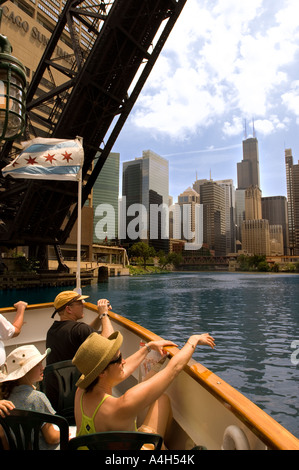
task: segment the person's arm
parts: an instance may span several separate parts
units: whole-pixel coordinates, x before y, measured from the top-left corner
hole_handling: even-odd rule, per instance
[[[47,396],[42,392],[35,390],[32,395],[33,399],[34,406],[34,410],[42,413],[46,413],[55,414],[55,410],[53,408]],[[54,424],[45,422],[41,429],[44,438],[48,445],[58,445],[60,441],[60,430],[55,429]]]
[[[9,447],[6,435],[1,425],[0,426],[0,441],[2,445],[4,451],[5,450],[10,450]]]
[[[15,334],[14,332],[13,337],[15,337],[19,335],[24,322],[24,313],[26,308],[28,304],[26,302],[22,301],[18,301],[18,302],[14,304],[14,306],[17,310],[16,315],[14,319],[13,323],[12,323],[15,329]]]
[[[162,348],[169,346],[178,346],[171,341],[163,340],[157,341],[151,341],[141,348],[136,352],[127,358],[125,360],[124,369],[125,379],[132,374],[142,362],[146,357],[150,350],[154,350],[160,353],[162,357],[168,353]]]
[[[180,351],[174,355],[164,369],[161,370],[147,380],[136,385],[130,389],[118,399],[118,415],[125,419],[136,415],[147,406],[154,402],[158,398],[162,395],[175,378],[181,371],[191,358],[194,351],[197,345],[206,345],[214,348],[214,339],[207,333],[200,335],[192,335]]]
[[[55,429],[52,423],[45,423],[41,429],[45,440],[49,445],[58,445],[60,441],[60,431]]]
[[[100,299],[97,303],[98,311],[98,315],[90,324],[90,326],[96,330],[97,330],[101,327],[102,327],[102,331],[101,332],[102,336],[108,338],[114,331],[113,327],[110,320],[108,313],[108,311],[112,309],[110,305],[108,306],[109,301],[106,299]]]

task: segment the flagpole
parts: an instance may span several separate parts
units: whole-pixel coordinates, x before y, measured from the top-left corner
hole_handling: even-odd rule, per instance
[[[80,169],[78,173],[78,208],[77,229],[77,262],[76,283],[76,287],[75,291],[79,294],[82,294],[81,285],[80,273],[81,263],[81,216],[82,194],[82,166],[80,166]]]
[[[81,267],[81,237],[82,231],[81,227],[82,223],[81,221],[82,209],[82,174],[83,158],[80,164],[80,168],[77,176],[78,180],[78,206],[77,229],[77,261],[76,284],[76,288],[74,289],[78,294],[82,294],[81,283],[80,273]],[[77,136],[76,139],[78,139],[83,147],[83,141],[82,137]]]

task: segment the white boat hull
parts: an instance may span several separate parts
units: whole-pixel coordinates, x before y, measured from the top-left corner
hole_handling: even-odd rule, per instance
[[[196,445],[203,446],[209,450],[231,449],[242,450],[261,450],[272,449],[299,450],[299,440],[249,400],[220,378],[202,365],[191,360],[167,390],[171,400],[174,420],[167,444],[170,449],[183,450],[191,449]],[[44,352],[46,334],[53,321],[51,317],[53,310],[53,303],[29,306],[26,310],[25,317],[25,323],[19,336],[10,340],[5,343],[7,354],[16,347],[22,344],[35,344],[41,352]],[[148,341],[160,338],[156,335],[131,321],[111,312],[110,317],[114,325],[114,330],[120,330],[124,337],[122,352],[125,358],[139,348],[140,341]],[[96,309],[94,305],[86,303],[85,308],[84,320],[88,323],[94,319]],[[126,387],[130,386],[140,380],[140,372],[136,371],[135,376],[128,379],[117,392],[122,394]],[[16,311],[12,308],[0,310],[12,322]],[[178,352],[177,348],[171,348],[168,354],[172,355]]]

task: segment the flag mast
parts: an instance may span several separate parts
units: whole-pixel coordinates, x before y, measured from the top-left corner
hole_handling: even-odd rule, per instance
[[[77,229],[77,260],[76,283],[76,288],[74,289],[78,294],[82,294],[81,283],[81,278],[80,274],[81,268],[81,229],[82,223],[81,219],[82,211],[82,161],[80,167],[77,178],[78,178],[78,206]],[[83,147],[81,136],[77,138],[81,143]]]

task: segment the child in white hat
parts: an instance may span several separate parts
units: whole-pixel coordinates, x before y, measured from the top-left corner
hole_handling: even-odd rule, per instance
[[[0,373],[0,399],[9,400],[16,408],[54,414],[56,414],[45,394],[35,389],[35,383],[43,380],[43,367],[42,362],[50,352],[49,348],[42,355],[34,345],[26,345],[17,348],[8,355],[3,372]],[[59,448],[60,432],[54,428],[53,424],[49,423],[45,423],[42,428],[42,434],[40,440],[40,448],[44,450],[55,449]]]

